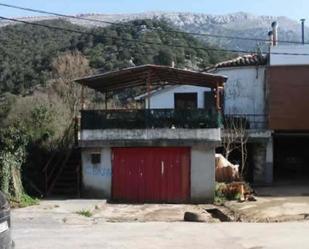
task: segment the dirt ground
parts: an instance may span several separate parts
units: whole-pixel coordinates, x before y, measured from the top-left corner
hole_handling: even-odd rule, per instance
[[[255,202],[247,202],[241,203],[234,201],[226,202],[225,206],[234,212],[236,219],[249,222],[275,222],[294,221],[309,220],[309,185],[276,185],[269,187],[263,187],[255,188],[258,195]]]
[[[104,200],[86,200],[78,199],[74,200],[70,199],[71,200],[42,200],[39,205],[29,207],[21,209],[16,209],[14,213],[17,219],[19,216],[26,217],[34,221],[43,217],[47,214],[52,214],[54,221],[59,223],[74,224],[79,224],[92,223],[99,224],[105,222],[144,222],[157,221],[172,222],[183,221],[185,211],[198,213],[202,213],[207,222],[216,222],[210,214],[205,211],[206,208],[213,208],[213,205],[184,205],[162,204],[143,204],[139,205],[129,204],[114,204],[108,203]],[[87,217],[81,213],[87,213],[91,216]]]
[[[234,249],[283,248],[309,248],[309,239],[308,234],[309,222],[271,223],[267,224],[263,223],[256,224],[252,223],[228,222],[203,223],[191,222],[177,222],[182,219],[184,211],[200,211],[207,207],[212,209],[213,205],[160,205],[154,204],[138,205],[110,204],[100,200],[44,200],[37,206],[18,209],[13,209],[11,213],[12,223],[12,234],[17,249],[60,249],[67,248],[82,249],[103,248],[116,249],[120,248],[133,249],[145,249],[170,248],[185,249],[192,248],[197,249],[208,248],[221,249],[225,248]],[[92,217],[86,217],[75,212],[83,211],[90,211]],[[161,222],[165,220],[174,222]]]

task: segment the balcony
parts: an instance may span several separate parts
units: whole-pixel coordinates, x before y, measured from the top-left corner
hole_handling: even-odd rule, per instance
[[[81,112],[81,126],[80,139],[79,143],[81,147],[119,146],[162,146],[163,143],[166,146],[183,146],[198,145],[205,146],[205,144],[216,143],[217,145],[220,141],[220,128],[219,130],[220,116],[218,113],[212,114],[207,113],[207,111],[202,109],[188,110],[160,109],[143,109],[139,110],[85,110]]]
[[[223,118],[223,124],[226,129],[233,127],[236,128],[243,128],[249,130],[266,130],[267,128],[267,117],[266,115],[252,114],[225,114]]]
[[[125,109],[121,110],[85,110],[81,111],[81,130],[93,130],[116,129],[162,129],[166,128],[173,129],[200,129],[219,128],[221,122],[219,113],[210,113],[206,110],[202,109],[182,110],[168,109],[140,109],[130,110]]]

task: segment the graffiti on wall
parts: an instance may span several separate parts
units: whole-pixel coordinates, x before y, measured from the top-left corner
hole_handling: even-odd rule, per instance
[[[107,177],[111,177],[112,176],[112,172],[111,168],[100,168],[89,166],[87,166],[84,171],[86,175],[93,176]]]

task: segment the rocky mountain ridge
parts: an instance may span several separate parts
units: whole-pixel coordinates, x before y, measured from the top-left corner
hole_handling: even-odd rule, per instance
[[[212,15],[199,13],[181,12],[142,12],[144,13],[128,14],[80,14],[75,16],[90,19],[100,20],[98,21],[89,21],[77,19],[66,19],[73,23],[87,27],[100,26],[107,26],[108,24],[103,22],[112,22],[119,23],[137,19],[147,19],[164,20],[176,28],[183,31],[190,32],[205,33],[217,35],[255,38],[260,39],[268,39],[267,34],[270,29],[271,22],[276,21],[279,23],[279,40],[290,41],[300,41],[301,37],[301,28],[300,23],[296,21],[283,16],[278,17],[272,16],[259,16],[244,12],[240,12],[224,15]],[[255,50],[257,46],[264,48],[266,47],[264,43],[244,40],[207,37],[200,37],[201,39],[224,48],[232,49]],[[58,18],[53,16],[46,16],[42,17],[30,17],[18,18],[22,20],[33,21],[48,20]],[[6,21],[0,21],[0,26],[6,25],[10,23]],[[306,27],[306,32],[308,32],[309,28]]]

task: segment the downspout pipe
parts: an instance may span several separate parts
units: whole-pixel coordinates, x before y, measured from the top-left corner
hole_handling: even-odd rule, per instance
[[[305,43],[305,19],[301,19],[300,22],[301,20],[301,27],[302,41],[303,46]]]

